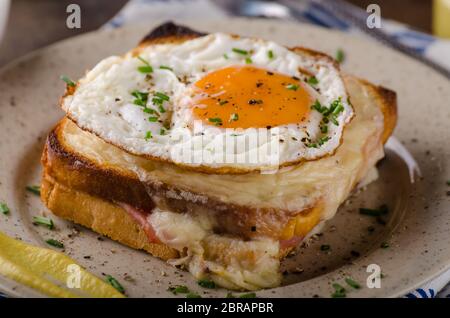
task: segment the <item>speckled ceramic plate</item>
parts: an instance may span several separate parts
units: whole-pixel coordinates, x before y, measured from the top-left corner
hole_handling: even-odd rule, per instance
[[[395,90],[398,94],[399,108],[399,121],[395,135],[406,147],[418,163],[423,177],[410,182],[410,174],[404,158],[394,151],[388,150],[386,158],[379,164],[380,178],[364,191],[354,194],[327,225],[322,234],[309,247],[300,249],[297,256],[287,259],[283,264],[288,274],[284,276],[283,287],[257,292],[260,297],[329,297],[333,290],[331,284],[350,276],[361,284],[362,288],[348,293],[347,297],[393,297],[400,296],[447,270],[450,266],[450,199],[446,182],[450,177],[450,132],[448,124],[450,117],[450,81],[420,63],[384,47],[353,36],[300,24],[281,23],[277,21],[232,19],[212,22],[184,22],[192,27],[206,31],[227,31],[271,39],[284,44],[307,46],[333,54],[340,47],[346,52],[344,70]],[[9,216],[0,215],[0,231],[35,245],[45,246],[44,240],[51,237],[63,241],[66,247],[65,252],[96,275],[111,274],[122,283],[130,297],[159,297],[172,296],[167,290],[168,284],[185,284],[204,296],[225,296],[226,290],[201,290],[189,274],[178,270],[142,252],[133,250],[111,241],[83,228],[61,220],[56,221],[57,229],[53,231],[31,225],[32,216],[46,212],[38,197],[25,192],[25,186],[39,183],[41,169],[39,160],[46,134],[63,115],[57,104],[64,87],[58,76],[64,73],[76,79],[101,59],[109,55],[124,53],[160,21],[155,21],[145,26],[97,32],[66,40],[31,54],[5,67],[0,73],[0,201],[6,201],[12,210]],[[0,277],[0,290],[12,296],[25,296],[38,295],[33,291]],[[383,221],[359,214],[358,207],[377,207],[385,202],[391,210]],[[379,265],[383,274],[380,288],[368,288],[365,283],[369,274],[365,271],[370,263]],[[331,245],[331,251],[321,251],[320,245]],[[389,248],[379,248],[385,242],[389,243]]]

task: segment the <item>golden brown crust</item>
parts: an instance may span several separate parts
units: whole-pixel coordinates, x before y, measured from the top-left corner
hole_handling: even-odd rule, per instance
[[[373,84],[366,80],[358,78],[357,80],[368,89],[371,91],[378,104],[383,115],[384,123],[384,129],[383,133],[382,138],[383,143],[386,143],[387,139],[391,136],[395,128],[397,121],[398,116],[397,109],[397,99],[396,92],[382,86],[377,85]]]
[[[177,251],[163,244],[154,243],[150,243],[148,238],[143,228],[122,208],[110,202],[64,186],[58,183],[50,176],[44,173],[41,186],[41,198],[45,204],[55,215],[82,225],[123,244],[136,249],[142,249],[154,256],[166,260],[176,258],[180,255]]]

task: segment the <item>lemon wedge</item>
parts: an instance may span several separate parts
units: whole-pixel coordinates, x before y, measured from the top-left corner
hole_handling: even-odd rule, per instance
[[[11,238],[0,232],[0,274],[17,282],[37,290],[42,293],[51,297],[71,297],[120,298],[125,296],[113,287],[87,271],[77,264],[74,260],[63,254],[49,249],[33,246]]]

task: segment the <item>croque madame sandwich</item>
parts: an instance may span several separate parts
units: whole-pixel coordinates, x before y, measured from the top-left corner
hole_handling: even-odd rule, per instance
[[[76,83],[69,83],[60,104],[67,114],[49,134],[43,154],[42,201],[56,215],[82,225],[133,248],[144,250],[156,257],[184,267],[198,279],[212,279],[216,284],[230,289],[253,290],[278,286],[281,282],[280,261],[332,217],[355,188],[377,178],[375,163],[384,156],[383,145],[391,134],[396,122],[396,97],[394,92],[340,72],[338,63],[327,55],[302,47],[287,48],[270,41],[220,33],[204,34],[170,23],[157,27],[135,48],[123,56],[105,58]]]

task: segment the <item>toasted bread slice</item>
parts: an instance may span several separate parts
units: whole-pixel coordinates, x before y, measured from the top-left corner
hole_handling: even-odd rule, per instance
[[[198,173],[187,173],[170,164],[156,163],[132,156],[86,132],[82,131],[67,119],[63,119],[49,134],[42,159],[43,166],[46,174],[65,187],[113,202],[123,202],[145,211],[151,211],[157,203],[177,212],[206,208],[217,215],[222,231],[248,238],[261,235],[271,236],[280,239],[286,237],[283,233],[287,225],[294,217],[306,215],[320,203],[320,198],[301,204],[296,208],[286,209],[285,206],[292,206],[286,197],[286,204],[277,206],[252,205],[243,203],[238,200],[220,198],[214,191],[199,191],[194,187],[183,187],[183,179],[199,178],[200,182],[206,183],[215,177]],[[373,107],[378,107],[382,112],[384,124],[380,137],[384,143],[395,127],[396,115],[395,93],[386,89],[346,75],[345,80],[350,89],[354,104],[373,103]],[[175,180],[159,179],[159,174],[153,179],[142,181],[126,162],[142,166],[150,171],[160,170],[176,176]],[[87,138],[94,143],[83,149],[76,143]],[[256,182],[271,181],[270,177],[252,176]],[[228,190],[231,197],[235,191],[240,192],[244,188],[234,189]],[[234,179],[243,180],[241,176],[235,176]]]
[[[71,188],[58,183],[50,176],[44,172],[41,185],[41,198],[45,205],[56,215],[91,229],[96,232],[109,237],[112,239],[135,249],[142,249],[154,256],[165,260],[177,258],[179,254],[178,251],[163,244],[150,242],[147,235],[142,227],[121,207],[107,200]]]

